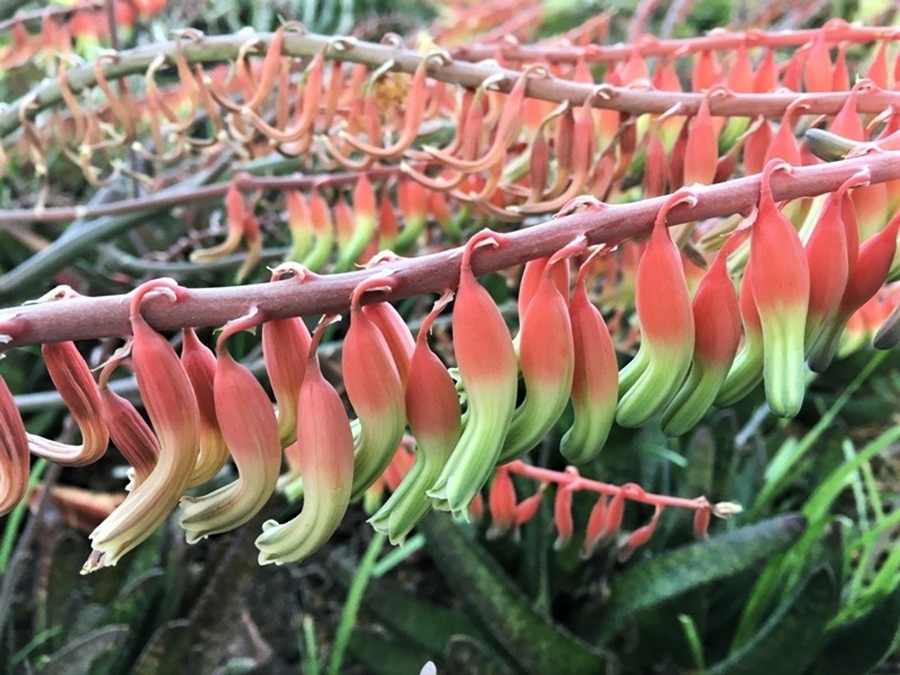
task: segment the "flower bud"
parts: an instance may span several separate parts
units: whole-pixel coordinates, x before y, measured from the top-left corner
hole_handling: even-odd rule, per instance
[[[34,434],[27,434],[31,453],[56,463],[68,466],[82,466],[93,463],[105,454],[109,440],[108,430],[102,415],[99,389],[84,359],[73,342],[45,343],[41,349],[50,377],[80,429],[83,443],[77,446],[50,440]]]
[[[146,480],[153,470],[158,460],[159,450],[158,440],[144,419],[131,403],[111,390],[108,385],[109,376],[121,360],[114,355],[104,366],[100,376],[99,388],[102,414],[109,431],[110,438],[130,465],[130,482],[126,490],[131,491]]]
[[[540,282],[525,312],[519,337],[521,366],[526,392],[525,399],[516,410],[498,460],[501,464],[516,459],[536,445],[550,430],[562,414],[571,393],[574,370],[574,349],[571,323],[566,295],[562,294],[554,281],[553,270],[557,266],[568,267],[567,257],[586,248],[586,240],[580,236],[574,242],[551,257],[544,268]]]
[[[4,379],[0,376],[0,515],[4,515],[14,508],[24,497],[27,489],[29,474],[29,446],[25,428],[13,396]]]
[[[311,249],[315,230],[309,203],[305,196],[297,190],[288,190],[285,194],[289,230],[291,237],[291,248],[286,259],[299,263]]]
[[[310,211],[315,234],[314,242],[312,248],[302,260],[302,264],[312,271],[319,271],[327,262],[334,246],[335,230],[331,214],[326,201],[317,190],[313,189],[310,198]]]
[[[696,425],[713,403],[730,369],[739,345],[741,334],[741,319],[737,295],[727,269],[727,257],[749,233],[746,229],[741,235],[733,236],[717,255],[700,284],[692,304],[695,329],[695,339],[693,360],[689,374],[679,391],[662,416],[663,431],[668,435],[677,436],[685,433]]]
[[[646,544],[654,532],[660,516],[664,507],[657,505],[650,522],[634,531],[628,536],[617,557],[620,562],[624,562],[628,560],[637,548]]]
[[[354,189],[353,196],[353,218],[352,235],[349,240],[341,245],[338,259],[333,271],[342,271],[351,270],[367,246],[376,235],[377,219],[375,192],[367,173],[362,173]]]
[[[712,183],[715,177],[718,158],[718,145],[717,134],[709,110],[709,96],[705,96],[702,101],[698,113],[692,120],[685,150],[686,160],[684,170],[684,185],[689,186],[696,184],[708,185]]]
[[[762,327],[753,294],[752,283],[753,267],[748,263],[745,268],[740,290],[739,307],[743,329],[743,342],[715,399],[715,405],[722,407],[730,406],[748,394],[762,380],[763,368],[763,346]]]
[[[516,495],[513,481],[508,469],[502,466],[497,471],[490,485],[488,502],[491,518],[491,525],[486,534],[488,539],[494,539],[509,533],[515,526]]]
[[[556,551],[560,550],[564,548],[570,543],[574,530],[574,523],[572,513],[572,502],[573,490],[567,485],[558,485],[554,505],[554,522],[557,532],[557,537],[553,546]]]

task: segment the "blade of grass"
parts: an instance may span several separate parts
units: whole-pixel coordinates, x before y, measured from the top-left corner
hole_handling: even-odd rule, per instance
[[[0,573],[5,572],[10,560],[21,524],[28,506],[26,498],[16,506],[6,519],[2,540],[0,540]],[[30,495],[35,486],[39,483],[48,465],[47,459],[39,459],[33,466],[29,477],[28,488],[26,494]]]
[[[329,675],[339,675],[347,645],[350,639],[362,598],[373,572],[377,558],[386,541],[386,536],[379,533],[372,538],[360,563],[356,574],[351,585],[335,638],[333,650],[329,664]]]

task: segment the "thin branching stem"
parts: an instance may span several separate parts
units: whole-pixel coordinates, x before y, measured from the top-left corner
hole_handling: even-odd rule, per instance
[[[611,109],[634,114],[661,114],[677,106],[680,112],[687,115],[695,114],[706,97],[705,93],[685,93],[621,87],[603,86],[599,96],[596,86],[547,76],[529,78],[526,96],[554,102],[568,101],[579,106],[589,97],[594,107]],[[285,36],[282,51],[286,56],[309,57],[323,51],[327,58],[363,63],[376,68],[392,61],[394,71],[413,73],[425,56],[415,51],[353,39],[304,34]],[[479,87],[488,77],[496,78],[496,89],[507,93],[522,74],[518,71],[500,68],[493,62],[471,63],[458,60],[449,60],[428,68],[429,77],[471,88]],[[760,94],[731,93],[709,99],[710,114],[720,116],[781,116],[798,95],[793,91]],[[201,41],[183,45],[184,56],[190,63],[208,63],[234,60],[248,41],[267,46],[272,38],[271,32],[205,37]],[[62,91],[57,80],[46,80],[0,112],[0,139],[7,136],[21,127],[20,109],[25,108],[23,117],[33,119],[37,113],[62,102]],[[102,74],[109,80],[146,72],[156,58],[163,56],[169,64],[175,64],[176,42],[171,41],[118,52],[116,59],[108,59],[101,67]],[[892,106],[900,109],[900,91],[884,91],[873,88],[857,95],[857,111],[861,113],[880,113]],[[846,91],[810,95],[806,114],[836,115],[846,101]],[[96,85],[95,65],[91,64],[65,71],[69,87],[76,92]]]

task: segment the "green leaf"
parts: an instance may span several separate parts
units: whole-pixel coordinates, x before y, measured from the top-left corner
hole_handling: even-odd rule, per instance
[[[429,553],[442,574],[463,600],[469,604],[490,632],[522,669],[530,673],[600,673],[605,666],[603,657],[547,617],[537,613],[516,585],[484,549],[447,516],[442,514],[433,514],[423,522]]]
[[[818,664],[816,675],[843,675],[847,673],[859,673],[870,672],[892,653],[900,637],[900,586],[878,604],[866,613],[833,629],[830,636],[830,640],[824,650]]]
[[[447,673],[478,673],[482,675],[512,675],[512,669],[482,643],[468,635],[458,635],[453,637],[448,646],[446,660]]]
[[[127,626],[119,625],[101,628],[83,636],[52,655],[43,665],[34,671],[39,675],[66,675],[70,673],[90,673],[92,665],[97,659],[113,649],[130,632]]]
[[[793,675],[803,672],[816,658],[826,640],[826,625],[838,610],[840,591],[830,571],[826,568],[821,568],[803,584],[793,596],[776,610],[753,638],[723,661],[708,670],[706,675],[756,675],[763,672],[769,675]]]
[[[191,646],[190,637],[191,637],[190,624],[187,620],[174,620],[163,625],[153,634],[132,669],[132,675],[156,675],[157,673],[178,672],[180,662]]]
[[[602,607],[600,622],[595,631],[596,638],[602,642],[612,636],[628,618],[638,612],[655,606],[667,600],[722,579],[730,577],[763,563],[773,555],[786,549],[801,535],[806,527],[806,520],[798,514],[789,514],[712,538],[707,542],[700,542],[670,551],[646,562],[636,565],[619,576],[612,582],[608,600]]]

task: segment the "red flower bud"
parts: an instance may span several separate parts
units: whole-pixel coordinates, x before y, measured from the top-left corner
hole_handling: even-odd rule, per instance
[[[20,502],[26,493],[29,474],[29,447],[25,428],[14,399],[4,379],[0,376],[0,515],[6,514]]]

